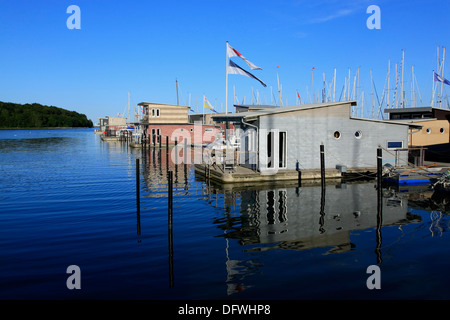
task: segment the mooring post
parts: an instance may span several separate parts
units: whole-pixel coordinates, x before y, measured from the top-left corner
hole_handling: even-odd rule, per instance
[[[183,159],[185,165],[187,162],[187,140],[184,136],[183,141],[184,141],[183,154]]]
[[[376,239],[377,244],[375,251],[377,255],[377,263],[382,263],[381,250],[382,237],[381,234],[381,228],[383,219],[382,208],[383,203],[382,202],[382,149],[378,147],[377,152],[377,216]]]
[[[296,169],[298,173],[298,187],[301,187],[301,183],[302,173],[301,173],[299,161],[297,161],[296,164]]]
[[[325,161],[324,150],[324,146],[322,143],[320,146],[320,157],[321,175],[321,185],[323,189],[325,186]]]
[[[169,223],[169,227],[172,228],[172,222],[173,204],[173,171],[168,171],[168,205]]]
[[[172,171],[168,171],[168,225],[168,229],[169,251],[169,287],[172,288],[173,286],[173,173]]]
[[[139,158],[137,158],[136,161],[136,201],[137,211],[139,214],[140,210],[140,175],[139,173],[140,171],[139,166],[140,168],[139,162]]]
[[[159,147],[161,151],[161,143],[162,145],[161,139],[162,141],[162,136],[160,135],[158,136],[159,142]]]
[[[381,186],[382,174],[382,150],[383,149],[379,148],[377,150],[377,186],[379,187]]]
[[[166,136],[166,161],[167,167],[168,169],[169,159],[169,136]]]

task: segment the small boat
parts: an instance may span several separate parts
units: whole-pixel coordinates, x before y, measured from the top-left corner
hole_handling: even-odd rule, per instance
[[[442,173],[439,169],[435,170],[429,169],[436,164],[428,166],[412,169],[397,169],[388,163],[383,166],[382,177],[383,175],[383,181],[389,184],[406,185],[430,185],[437,181],[442,175]]]
[[[432,188],[436,191],[447,193],[449,193],[450,195],[450,170],[446,170],[445,172],[441,174],[441,175],[437,180],[432,186]]]

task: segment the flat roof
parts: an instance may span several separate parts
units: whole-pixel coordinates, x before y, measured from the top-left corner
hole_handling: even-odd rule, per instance
[[[448,109],[439,108],[428,106],[430,107],[412,107],[400,108],[396,108],[384,109],[384,112],[387,113],[402,113],[421,112],[431,112],[434,110],[438,110],[443,111],[450,112],[450,110]]]
[[[147,105],[160,105],[174,107],[187,108],[191,108],[188,106],[177,105],[169,104],[160,103],[148,102],[139,102],[141,103],[136,104],[140,106]]]
[[[247,108],[264,109],[275,108],[279,108],[279,106],[271,105],[253,105],[255,104],[250,105],[246,105],[234,104],[235,107]]]
[[[302,110],[306,110],[320,108],[336,106],[337,105],[350,104],[355,107],[357,101],[344,101],[342,102],[318,103],[312,104],[298,105],[283,107],[279,107],[267,108],[263,110],[253,111],[249,111],[237,113],[232,113],[224,115],[213,116],[212,118],[217,121],[239,121],[243,118],[249,119],[267,115],[283,113]]]
[[[411,120],[410,119],[402,120],[384,120],[374,119],[362,118],[350,117],[350,119],[363,121],[367,121],[383,123],[388,123],[400,125],[408,125],[409,127],[416,128],[421,128],[424,126],[417,124],[415,124],[411,122],[407,122]]]
[[[349,101],[335,102],[325,103],[321,103],[302,105],[297,105],[285,107],[277,107],[263,110],[253,111],[249,111],[238,113],[230,113],[232,114],[213,116],[212,118],[216,121],[222,121],[239,122],[243,119],[252,120],[257,118],[257,117],[288,112],[303,110],[307,110],[334,106],[339,105],[349,104],[352,106],[356,106],[358,102],[351,100]],[[406,125],[410,127],[421,128],[423,125],[414,124],[402,121],[390,120],[383,120],[362,118],[350,117],[349,119],[364,121],[368,121],[382,123],[389,123],[399,125]]]

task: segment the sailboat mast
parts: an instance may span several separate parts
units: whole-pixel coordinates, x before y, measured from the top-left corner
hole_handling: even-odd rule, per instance
[[[322,102],[326,102],[326,81],[325,74],[323,71],[323,89],[322,98]]]
[[[130,92],[128,92],[128,96],[127,109],[127,119],[126,117],[128,124],[130,121],[130,99],[131,101],[130,96]]]
[[[273,90],[272,86],[270,87],[271,91],[271,105],[273,105]]]
[[[414,67],[413,65],[412,67],[412,85],[411,83],[412,88],[411,89],[412,93],[411,102],[413,105],[413,107],[416,107],[416,103],[415,90]]]
[[[436,106],[438,106],[439,100],[439,87],[437,82],[435,81],[433,76],[433,90],[437,90],[436,91]],[[439,46],[437,46],[437,65],[436,72],[439,73],[440,73],[440,69],[439,54]],[[433,95],[433,101],[434,99],[434,93]],[[434,88],[435,86],[435,89]]]
[[[359,85],[359,66],[357,69],[357,76],[356,74],[357,78],[356,93],[356,101],[358,101],[358,97]]]
[[[177,101],[177,105],[179,105],[179,101],[178,90],[178,82],[176,78],[176,87]]]
[[[387,108],[389,108],[390,102],[390,59],[388,62],[388,76],[387,93]]]
[[[374,103],[373,88],[373,84],[372,69],[370,70],[371,84],[371,92],[372,108],[372,120],[374,117]]]
[[[444,77],[444,73],[445,57],[445,47],[443,47],[443,52],[442,65],[441,76]],[[445,83],[441,82],[441,91],[440,106],[442,109],[443,95],[443,84]]]
[[[404,89],[403,85],[404,77],[404,50],[402,50],[402,69],[401,90],[400,105],[402,109],[404,106]]]
[[[277,66],[277,82],[278,86],[279,100],[279,104],[280,108],[282,104],[281,96],[280,85],[279,80],[279,76],[278,72],[279,66]]]
[[[333,88],[333,102],[335,102],[335,96],[336,80],[336,67],[334,70]]]
[[[397,108],[398,106],[398,73],[397,62],[395,65],[395,81],[396,81],[395,85],[394,98],[395,102],[394,103],[394,107]]]
[[[351,75],[351,70],[349,67],[349,72],[348,76],[349,74],[347,81],[348,79],[348,86],[347,97],[347,101],[351,100],[350,99],[350,89],[351,77],[350,79]]]
[[[362,96],[361,99],[361,118],[365,117],[364,116],[364,91],[363,89],[361,96]]]

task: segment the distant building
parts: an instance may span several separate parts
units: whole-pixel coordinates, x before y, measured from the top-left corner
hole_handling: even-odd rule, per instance
[[[383,111],[389,115],[389,120],[403,121],[410,123],[414,123],[422,125],[422,129],[417,129],[411,130],[411,138],[409,142],[409,146],[427,146],[439,144],[445,144],[450,143],[450,110],[431,107],[418,107],[414,108],[408,108],[386,109]]]
[[[117,134],[121,129],[125,129],[127,126],[127,118],[107,116],[103,118],[99,118],[99,130],[100,132],[109,136],[116,136],[116,132]]]
[[[186,106],[146,102],[142,102],[137,105],[142,107],[143,111],[143,115],[142,119],[137,125],[141,127],[146,136],[150,139],[151,143],[159,144],[162,138],[161,144],[166,144],[166,137],[169,137],[169,144],[174,144],[176,139],[178,143],[183,143],[185,138],[189,140],[191,144],[205,144],[213,142],[221,133],[222,129],[213,123],[203,124],[200,119],[197,123],[197,128],[195,122],[191,121],[189,115],[190,107]]]

